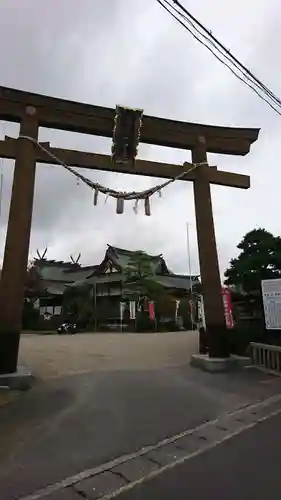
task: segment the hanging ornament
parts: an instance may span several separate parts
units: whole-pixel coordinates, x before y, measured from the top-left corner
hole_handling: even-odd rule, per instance
[[[96,188],[95,187],[94,194],[94,198],[93,202],[94,206],[97,206],[98,200],[99,190]]]
[[[113,163],[118,164],[126,163],[134,166],[138,150],[138,146],[140,137],[140,131],[142,124],[143,109],[133,109],[120,106],[116,106],[116,113],[114,121],[114,125],[112,147],[112,159]]]
[[[139,200],[138,197],[135,201],[133,208],[133,209],[136,215],[138,212],[138,204]]]
[[[77,173],[74,169],[58,158],[48,149],[44,145],[49,147],[49,143],[41,143],[31,137],[23,135],[19,135],[18,139],[27,140],[34,144],[48,156],[76,177],[77,186],[80,186],[80,180],[88,186],[94,191],[94,205],[97,205],[98,195],[99,192],[106,195],[105,204],[109,196],[116,198],[122,197],[123,201],[119,203],[118,214],[125,200],[136,200],[133,208],[134,212],[138,213],[138,202],[141,198],[145,200],[145,214],[149,216],[151,215],[149,198],[158,191],[161,198],[161,190],[170,184],[186,176],[187,170],[185,170],[178,175],[161,184],[147,190],[139,192],[134,191],[130,192],[120,192],[106,187],[94,182],[82,175]],[[134,163],[137,153],[137,149],[142,123],[142,118],[143,110],[131,110],[127,108],[117,107],[117,110],[114,123],[115,123],[112,151],[112,160],[116,163],[120,162],[123,163],[129,162]],[[208,165],[207,161],[191,165],[189,164],[188,173],[201,165]],[[5,135],[5,141],[16,140]],[[188,165],[184,163],[184,166]]]
[[[116,213],[118,214],[122,214],[124,211],[124,198],[120,197],[118,198],[117,199]]]
[[[146,199],[145,197],[145,214],[146,216],[150,216],[151,214],[150,205],[150,201],[148,196]]]

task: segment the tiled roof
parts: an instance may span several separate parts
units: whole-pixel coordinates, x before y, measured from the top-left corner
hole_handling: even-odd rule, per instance
[[[185,290],[190,290],[190,278],[176,275],[171,276],[161,275],[155,276],[155,281],[167,288],[175,288]],[[115,282],[120,283],[121,279],[121,273],[111,273],[113,274],[93,275],[88,278],[84,280],[77,281],[68,285],[68,286],[73,287],[77,287],[87,285],[92,286],[95,284],[107,283],[111,282],[111,283]],[[199,280],[192,280],[193,285],[199,283]]]
[[[70,283],[79,280],[85,279],[92,274],[94,269],[99,266],[87,266],[83,267],[78,264],[69,263],[60,261],[48,261],[44,259],[40,260],[39,259],[35,261],[35,265],[37,268],[40,276],[42,280],[47,281]]]
[[[124,268],[128,265],[129,261],[136,252],[111,246],[109,245],[107,250],[106,255],[117,267]],[[151,260],[152,269],[155,273],[163,271],[169,272],[166,265],[165,261],[161,255],[153,256],[146,254]]]
[[[190,290],[191,286],[190,285],[190,279],[189,277],[185,277],[174,275],[172,276],[158,276],[156,277],[156,281],[164,286],[169,288],[173,288],[185,290]],[[199,281],[192,280],[192,285],[199,283]]]
[[[55,295],[63,293],[68,286],[75,287],[86,285],[92,286],[96,283],[117,282],[121,282],[121,272],[104,273],[104,269],[107,265],[107,261],[111,261],[114,266],[122,271],[128,264],[135,252],[111,246],[108,246],[103,262],[99,265],[87,266],[83,267],[72,262],[50,261],[43,259],[34,262],[37,267],[42,280],[48,282],[46,288],[48,292]],[[171,272],[168,268],[161,254],[155,256],[150,256],[153,271],[156,275],[156,281],[166,287],[186,290],[190,290],[190,277],[186,275],[178,275]],[[192,276],[192,284],[200,283],[198,276]]]
[[[77,287],[85,285],[91,285],[102,283],[107,283],[111,282],[111,283],[115,282],[120,283],[121,279],[121,273],[103,274],[95,274],[91,273],[91,275],[85,279],[75,281],[75,282],[68,285],[66,286],[73,287]]]

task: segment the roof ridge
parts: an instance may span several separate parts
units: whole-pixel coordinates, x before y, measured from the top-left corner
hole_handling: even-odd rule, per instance
[[[65,261],[53,259],[47,259],[43,258],[45,259],[34,259],[34,262],[36,265],[41,264],[46,266],[50,265],[51,266],[72,268],[81,268],[81,265],[77,263],[74,263],[69,261]]]
[[[157,258],[161,258],[164,260],[163,254],[152,255],[147,253],[145,250],[131,250],[118,247],[112,245],[108,245],[108,250],[112,249],[118,252],[128,253],[131,254],[139,252],[145,253],[148,256],[155,259]]]
[[[93,269],[93,270],[100,266],[98,265],[90,265],[86,266],[80,266],[64,269],[63,271],[65,274],[84,271]]]

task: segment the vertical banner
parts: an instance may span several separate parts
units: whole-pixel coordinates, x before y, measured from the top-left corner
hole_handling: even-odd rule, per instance
[[[222,288],[222,293],[224,309],[225,317],[226,327],[230,329],[234,327],[233,313],[232,306],[231,292],[229,288],[225,287]]]
[[[189,306],[190,318],[192,326],[193,329],[193,325],[196,323],[195,316],[194,304],[193,300],[189,300],[188,302]]]
[[[125,308],[125,302],[120,302],[120,321],[122,322],[123,320]]]
[[[136,318],[136,302],[134,301],[130,301],[129,304],[130,319],[133,320],[137,319]]]
[[[120,302],[120,330],[122,333],[123,322],[124,314],[126,303],[124,302]]]
[[[205,331],[206,329],[206,322],[205,317],[204,304],[203,295],[201,295],[199,296],[198,307],[198,318],[200,327],[203,327]]]
[[[180,304],[180,300],[176,300],[175,316],[175,322],[177,322],[179,309]]]
[[[148,308],[149,316],[150,320],[153,321],[155,320],[155,306],[153,302],[149,302],[148,304]]]

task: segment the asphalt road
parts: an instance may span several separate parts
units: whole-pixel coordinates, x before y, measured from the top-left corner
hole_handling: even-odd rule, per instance
[[[192,428],[226,411],[230,411],[252,399],[248,394],[233,393],[218,386],[220,380],[212,389],[200,381],[200,377],[190,369],[182,371],[178,369],[165,369],[156,371],[97,372],[93,374],[75,376],[40,384],[13,403],[2,409],[0,416],[0,499],[5,500],[30,493],[36,489],[105,462],[111,459],[149,445],[188,428]]]
[[[27,337],[23,342],[22,356],[29,361],[28,365],[39,375],[36,385],[29,392],[23,393],[8,405],[0,408],[0,500],[10,500],[30,494],[39,489],[128,453],[132,453],[147,445],[153,445],[166,438],[195,427],[220,415],[256,401],[266,399],[281,392],[281,380],[254,370],[239,371],[231,373],[212,375],[190,367],[188,361],[196,339],[183,332],[183,334],[152,336],[138,336],[114,335],[102,337],[98,335],[66,338],[55,337],[51,339]]]
[[[275,500],[281,497],[281,414],[263,422],[220,444],[216,447],[202,454],[188,460],[184,463],[169,470],[146,483],[136,486],[131,490],[117,497],[121,500],[154,500],[158,498],[162,500],[179,500],[183,499],[196,500],[226,499],[231,500]]]
[[[280,380],[255,371],[240,372],[214,376],[187,367],[154,371],[133,371],[89,374],[64,378],[39,385],[2,410],[0,416],[0,500],[9,500],[30,494],[36,490],[89,468],[94,467],[114,458],[139,449],[143,446],[150,445],[184,430],[193,428],[224,413],[233,411],[238,407],[280,392]]]

